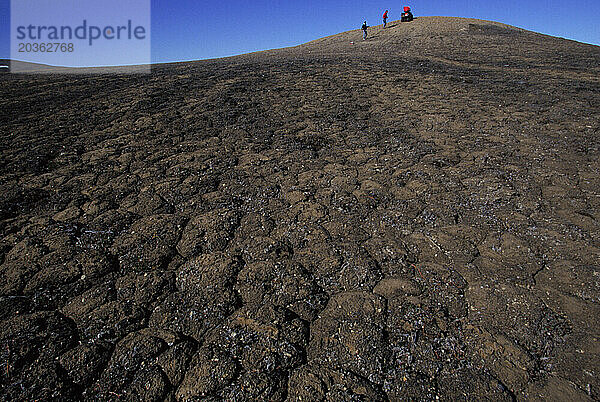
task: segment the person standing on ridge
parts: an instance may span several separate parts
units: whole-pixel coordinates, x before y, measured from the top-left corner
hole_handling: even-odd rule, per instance
[[[387,24],[388,12],[388,10],[386,10],[383,15],[383,28],[385,28]]]
[[[363,40],[366,40],[367,38],[367,30],[369,26],[368,26],[366,21],[365,20],[361,28],[363,31]]]

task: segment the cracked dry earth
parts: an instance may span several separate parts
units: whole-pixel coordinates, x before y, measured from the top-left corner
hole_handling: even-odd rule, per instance
[[[432,17],[370,30],[370,39],[362,43],[360,31],[348,32],[297,47],[219,60],[154,66],[151,75],[1,75],[0,192],[0,392],[2,400],[370,400],[509,400],[531,398],[554,400],[600,399],[600,191],[599,162],[600,48],[484,21]]]

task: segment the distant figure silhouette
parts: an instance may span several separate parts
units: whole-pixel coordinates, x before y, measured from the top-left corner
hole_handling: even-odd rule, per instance
[[[404,11],[401,15],[401,22],[409,22],[413,20],[413,15],[411,11],[410,7],[406,6],[404,7]]]
[[[367,38],[367,30],[369,26],[368,26],[366,21],[365,20],[361,28],[363,31],[363,40],[366,40]]]
[[[388,10],[386,10],[383,15],[383,28],[385,28],[387,24],[388,12]]]

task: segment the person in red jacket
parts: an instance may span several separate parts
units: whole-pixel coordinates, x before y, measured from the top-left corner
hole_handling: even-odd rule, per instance
[[[388,10],[386,10],[383,15],[383,28],[385,28],[387,23],[388,14]]]

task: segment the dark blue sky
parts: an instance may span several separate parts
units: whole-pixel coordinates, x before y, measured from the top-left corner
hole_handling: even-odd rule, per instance
[[[152,61],[157,62],[185,60],[219,57],[261,50],[295,45],[335,33],[358,28],[365,19],[372,25],[379,24],[382,12],[389,8],[391,20],[399,19],[402,6],[410,5],[416,15],[436,15],[470,17],[497,21],[539,32],[600,45],[600,31],[598,20],[600,13],[600,0],[519,0],[490,1],[484,0],[436,0],[401,2],[354,0],[252,0],[195,1],[191,0],[152,0]],[[0,0],[0,58],[10,58],[9,37],[9,0]]]

